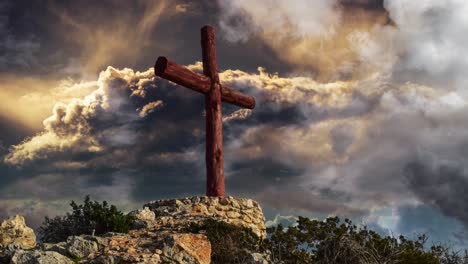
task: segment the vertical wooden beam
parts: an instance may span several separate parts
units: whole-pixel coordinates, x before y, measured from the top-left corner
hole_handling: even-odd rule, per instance
[[[221,94],[221,86],[219,80],[217,63],[216,59],[215,36],[215,31],[213,27],[209,26],[204,26],[201,30],[201,40],[203,63],[203,73],[210,78],[211,82],[210,90],[205,96],[206,124],[206,163],[207,177],[206,196],[225,196],[223,147]]]

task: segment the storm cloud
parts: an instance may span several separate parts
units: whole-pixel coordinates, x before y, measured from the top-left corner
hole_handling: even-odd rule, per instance
[[[257,73],[249,73],[239,70],[227,70],[219,74],[222,82],[236,89],[256,96],[258,108],[247,112],[225,106],[226,174],[229,194],[254,196],[267,206],[343,215],[365,216],[388,206],[411,206],[438,193],[438,181],[427,178],[424,196],[417,187],[425,182],[414,176],[433,177],[419,170],[411,171],[412,164],[429,154],[438,159],[453,158],[460,153],[458,147],[466,145],[465,122],[462,113],[466,111],[465,100],[454,92],[442,91],[425,86],[408,84],[397,87],[378,79],[328,83],[320,83],[309,77],[282,77],[259,68]],[[53,114],[44,121],[44,131],[12,148],[5,160],[8,164],[36,170],[44,174],[60,174],[76,178],[72,183],[79,187],[73,191],[76,195],[103,188],[116,189],[124,181],[126,188],[119,190],[119,197],[127,202],[166,196],[174,192],[187,195],[203,192],[204,184],[203,166],[204,139],[203,96],[155,77],[151,69],[143,72],[110,67],[101,73],[95,84],[96,89],[88,95],[54,107]],[[443,212],[464,221],[463,217],[444,203],[440,203]],[[60,181],[49,192],[60,193],[72,182]],[[458,131],[452,137],[448,145],[444,137],[448,131]],[[188,65],[191,70],[201,70],[201,64]],[[458,174],[457,186],[466,186]],[[450,192],[442,191],[441,195],[449,196]]]
[[[168,1],[104,1],[91,11],[80,3],[51,2],[42,9],[47,15],[34,25],[51,25],[50,21],[57,21],[52,32],[36,35],[22,34],[9,15],[0,15],[0,29],[9,34],[9,41],[37,41],[41,53],[21,54],[21,45],[6,49],[4,66],[15,73],[0,76],[4,87],[17,87],[0,91],[0,99],[21,98],[1,104],[3,126],[16,127],[19,133],[5,130],[0,150],[3,155],[0,216],[23,212],[38,225],[41,215],[63,212],[67,201],[89,194],[98,199],[107,199],[126,208],[134,208],[151,199],[204,193],[204,99],[202,95],[156,77],[150,67],[158,55],[166,55],[196,71],[201,71],[198,24],[218,24],[218,51],[221,81],[228,86],[256,97],[258,106],[252,111],[224,104],[223,113],[227,192],[232,195],[253,197],[259,201],[267,212],[326,216],[332,214],[355,218],[395,232],[414,232],[417,220],[433,217],[445,223],[468,225],[464,189],[468,188],[467,161],[468,132],[466,80],[467,43],[463,33],[467,25],[465,17],[468,4],[455,0],[445,2],[398,0],[372,1],[351,0],[335,1],[220,1],[214,2]],[[49,66],[31,70],[32,79],[24,79],[24,70],[39,61]],[[465,233],[451,228],[449,237],[464,240]],[[8,5],[16,11],[25,3],[19,1]],[[47,59],[42,58],[57,46],[63,47]],[[123,15],[106,10],[134,10]],[[46,78],[36,78],[33,74],[48,73]],[[433,227],[438,223],[420,220]],[[23,129],[22,123],[35,124]]]

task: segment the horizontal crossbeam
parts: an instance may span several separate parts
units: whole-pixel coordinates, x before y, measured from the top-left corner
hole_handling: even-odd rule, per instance
[[[157,76],[164,78],[180,85],[191,89],[201,93],[206,94],[211,90],[211,81],[209,77],[196,73],[183,66],[169,60],[165,57],[159,57],[156,62],[154,69]],[[221,85],[221,97],[222,101],[236,105],[244,108],[253,109],[256,103],[254,97],[243,94],[228,87]]]

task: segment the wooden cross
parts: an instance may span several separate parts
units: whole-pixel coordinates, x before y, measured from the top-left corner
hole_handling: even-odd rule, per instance
[[[222,135],[222,111],[221,102],[224,101],[244,108],[253,109],[255,106],[255,99],[251,96],[246,95],[220,84],[216,59],[215,38],[215,31],[213,27],[209,26],[204,26],[201,30],[201,40],[203,63],[203,75],[191,71],[185,67],[177,64],[169,60],[165,57],[159,57],[156,62],[154,70],[156,75],[193,90],[205,94],[206,126],[206,171],[207,175],[206,192],[207,196],[225,196],[224,171],[224,165]]]

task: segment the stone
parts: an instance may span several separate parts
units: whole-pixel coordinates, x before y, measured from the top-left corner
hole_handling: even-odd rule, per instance
[[[21,249],[19,245],[14,244],[10,244],[0,250],[0,263],[10,263],[11,258],[17,250]]]
[[[229,205],[230,202],[228,198],[224,197],[223,197],[221,199],[220,197],[219,203],[222,205],[226,205],[224,206]]]
[[[252,220],[251,217],[247,215],[243,215],[242,218],[243,221],[250,224],[251,222],[252,224]]]
[[[238,212],[234,211],[229,211],[226,213],[227,217],[234,219],[239,218],[241,216]]]
[[[209,264],[211,261],[211,243],[205,235],[201,234],[175,234],[166,239],[166,244],[162,251],[162,259],[170,262],[167,263],[182,263],[205,264]]]
[[[96,241],[93,241],[81,236],[72,236],[67,239],[66,245],[66,249],[69,255],[78,258],[84,258],[89,256],[89,255],[98,251],[98,245]]]
[[[123,263],[121,258],[117,256],[108,255],[106,256],[100,256],[90,261],[89,263],[94,264],[114,264]]]
[[[29,250],[17,250],[13,256],[11,260],[11,264],[75,264],[71,259],[56,252],[52,251]]]
[[[202,204],[195,204],[194,206],[193,204],[192,211],[193,213],[206,214],[208,213],[208,210],[206,206]]]
[[[231,201],[231,206],[235,208],[242,208],[238,201],[234,200]]]
[[[133,211],[128,214],[134,216],[137,220],[148,221],[154,221],[155,219],[155,213],[148,208],[149,207],[145,207],[142,209]]]
[[[248,255],[248,259],[245,262],[245,264],[268,264],[272,263],[270,259],[271,259],[269,254],[255,253],[251,253]]]
[[[245,200],[244,204],[248,209],[249,207],[249,209],[254,207],[253,201],[251,199],[247,199],[248,200]]]
[[[218,210],[212,210],[214,211],[216,216],[218,216],[222,218],[226,218],[226,213],[224,211]]]
[[[33,230],[26,226],[25,220],[23,216],[17,215],[3,221],[0,225],[0,248],[4,248],[10,244],[14,244],[23,249],[30,249],[36,247],[36,237]]]
[[[41,249],[44,251],[53,251],[58,253],[62,255],[68,255],[68,252],[66,248],[66,242],[60,242],[55,244],[45,243],[42,244]]]
[[[255,224],[259,224],[264,220],[262,219],[256,218],[252,218],[253,223]]]
[[[143,209],[132,211],[128,214],[135,217],[136,219],[133,224],[133,228],[136,229],[140,229],[148,227],[155,219],[155,213],[148,208],[149,207],[144,207]]]

